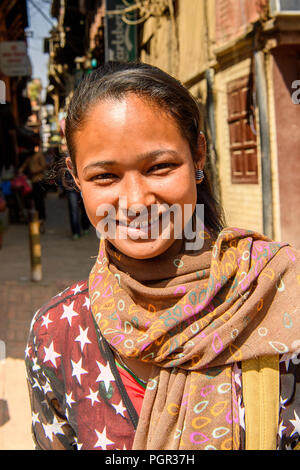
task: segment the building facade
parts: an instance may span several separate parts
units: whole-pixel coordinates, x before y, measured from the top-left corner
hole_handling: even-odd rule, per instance
[[[49,95],[56,104],[57,112],[65,106],[79,78],[111,57],[111,51],[106,43],[110,33],[109,17],[116,15],[115,40],[111,41],[118,45],[121,22],[134,25],[137,41],[137,57],[143,61],[157,66],[179,79],[190,91],[198,102],[202,118],[202,127],[206,134],[208,145],[207,165],[216,196],[224,208],[227,224],[256,230],[278,240],[285,240],[300,248],[300,183],[299,179],[300,119],[300,8],[298,0],[146,0],[137,2],[133,0],[53,0],[52,13],[59,22],[50,39]],[[135,9],[135,20],[124,12]]]
[[[23,52],[26,60],[30,60],[26,57],[27,53],[26,36],[25,30],[28,25],[28,21],[26,0],[0,0],[0,49],[1,53],[0,62],[0,78],[3,89],[3,102],[10,103],[15,120],[18,125],[22,125],[26,114],[24,101],[22,98],[22,92],[26,87],[26,83],[31,74],[29,62],[26,73],[18,76],[16,71],[11,71],[12,75],[7,73],[6,67],[4,69],[4,59],[10,51],[1,47],[5,44],[8,48],[10,43],[20,42],[25,47]],[[21,53],[17,50],[16,55]]]
[[[70,96],[83,72],[95,67],[104,61],[103,42],[102,38],[103,28],[104,4],[102,0],[53,0],[51,7],[51,16],[57,20],[57,26],[52,29],[51,36],[45,41],[45,52],[49,52],[49,60],[48,73],[49,77],[48,96],[48,102],[54,104],[57,116],[65,104],[66,97]],[[94,58],[93,66],[91,63]]]
[[[160,17],[150,17],[143,25],[141,35],[141,59],[164,69],[180,79],[197,99],[203,116],[203,126],[208,138],[210,154],[209,162],[212,170],[216,191],[224,208],[228,225],[239,226],[259,231],[279,240],[285,240],[300,248],[300,161],[299,157],[300,147],[300,69],[300,5],[297,1],[237,0],[178,0],[172,3],[172,10]]]

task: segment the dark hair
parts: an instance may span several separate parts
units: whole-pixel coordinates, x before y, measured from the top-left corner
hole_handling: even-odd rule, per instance
[[[73,137],[75,132],[83,126],[87,117],[93,106],[103,99],[122,99],[127,93],[133,93],[145,99],[162,109],[174,119],[180,131],[189,143],[192,155],[194,155],[197,148],[200,129],[200,115],[198,106],[195,100],[186,88],[176,79],[158,68],[145,63],[137,62],[122,63],[118,62],[107,62],[107,63],[84,77],[75,90],[68,107],[65,125],[65,133],[69,154],[73,164],[74,171],[76,175],[76,151]],[[216,236],[223,227],[222,217],[222,211],[214,197],[206,169],[203,183],[197,185],[197,202],[205,205],[205,224]]]

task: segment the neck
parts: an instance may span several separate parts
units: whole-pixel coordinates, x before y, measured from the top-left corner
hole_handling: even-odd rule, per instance
[[[127,358],[121,357],[121,362],[127,366],[139,379],[146,383],[147,383],[150,376],[151,371],[152,367],[152,364],[144,362],[141,361],[133,358]],[[120,359],[120,355],[116,355],[116,360]]]

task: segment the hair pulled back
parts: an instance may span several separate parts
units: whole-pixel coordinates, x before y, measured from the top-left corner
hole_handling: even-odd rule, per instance
[[[97,103],[105,99],[122,100],[126,94],[133,93],[150,102],[153,105],[157,106],[173,118],[183,136],[189,144],[192,156],[195,155],[198,144],[198,139],[200,131],[200,117],[198,105],[187,89],[176,79],[155,66],[139,62],[124,63],[120,62],[108,62],[84,77],[75,90],[68,107],[65,125],[65,134],[69,155],[72,161],[74,171],[76,175],[76,148],[74,142],[74,133],[83,127],[90,112]],[[216,236],[223,227],[222,218],[222,211],[213,197],[211,186],[207,176],[202,183],[197,185],[197,204],[205,204],[205,224]]]

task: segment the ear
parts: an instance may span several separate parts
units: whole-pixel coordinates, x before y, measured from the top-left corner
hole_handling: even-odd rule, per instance
[[[76,185],[79,190],[81,191],[81,188],[79,180],[75,173],[74,168],[72,161],[70,157],[66,157],[65,161],[66,163],[66,165],[71,174]]]
[[[197,150],[194,156],[194,161],[196,169],[203,170],[205,165],[206,160],[207,146],[205,137],[203,132],[200,132],[198,136]]]

